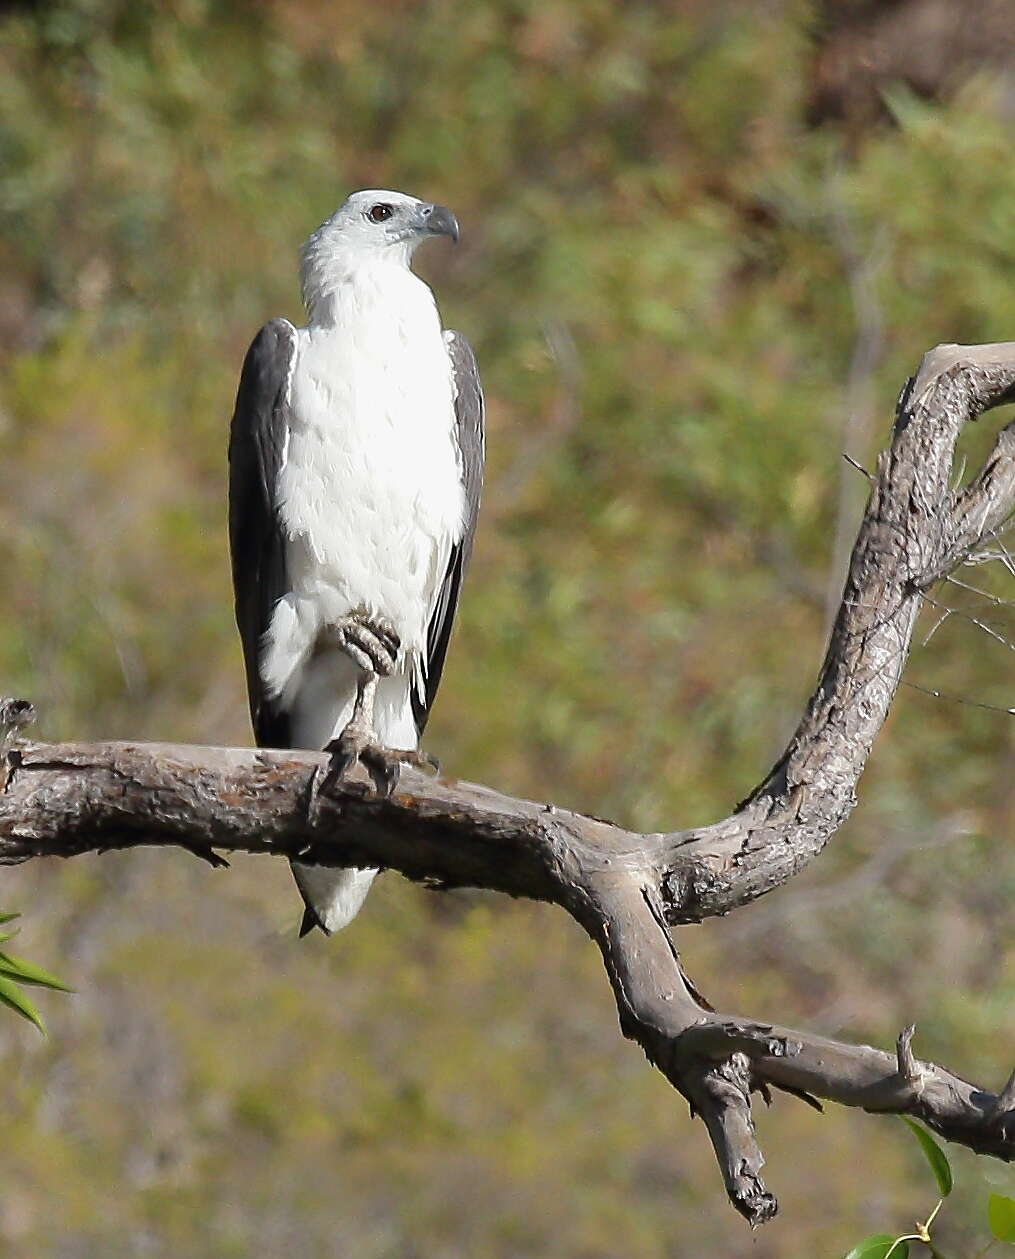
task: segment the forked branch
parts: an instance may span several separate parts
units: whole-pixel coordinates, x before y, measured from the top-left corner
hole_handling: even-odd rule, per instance
[[[924,593],[997,533],[1015,507],[1015,430],[1004,428],[982,470],[958,491],[951,487],[955,443],[964,424],[990,408],[1015,399],[1015,342],[976,347],[942,346],[930,352],[900,398],[891,444],[880,457],[818,685],[786,750],[766,778],[726,820],[693,830],[645,835],[556,807],[509,798],[486,788],[406,770],[392,798],[378,799],[364,782],[353,781],[334,800],[316,791],[325,757],[316,754],[127,743],[45,745],[0,732],[0,863],[142,845],[177,845],[212,859],[218,849],[268,853],[320,864],[385,866],[432,885],[481,887],[559,904],[579,922],[601,949],[626,1036],[636,1040],[707,1125],[731,1201],[753,1225],[771,1217],[777,1205],[761,1179],[763,1160],[754,1132],[750,1095],[774,1088],[874,1111],[914,1114],[946,1138],[1004,1159],[1015,1159],[1015,1077],[995,1095],[914,1056],[908,1028],[893,1055],[711,1010],[683,972],[669,927],[726,913],[783,884],[818,854],[854,807],[857,783],[901,678]],[[18,719],[25,709],[1,709]]]

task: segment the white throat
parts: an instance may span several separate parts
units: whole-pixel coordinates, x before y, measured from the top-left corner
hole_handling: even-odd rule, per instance
[[[300,276],[302,297],[310,325],[325,326],[334,322],[335,304],[348,300],[352,291],[387,290],[396,292],[409,281],[424,284],[409,269],[415,241],[407,241],[374,249],[351,248],[337,243],[323,228],[307,240],[301,252]]]

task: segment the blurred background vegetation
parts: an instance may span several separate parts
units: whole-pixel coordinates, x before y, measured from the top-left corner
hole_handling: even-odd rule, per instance
[[[868,463],[885,437],[896,390],[932,343],[1015,338],[1015,31],[1009,0],[429,0],[166,0],[0,3],[0,689],[37,702],[43,738],[147,737],[215,743],[250,740],[228,578],[224,516],[226,431],[243,351],[266,317],[298,318],[297,245],[354,187],[399,187],[454,206],[464,231],[458,251],[430,247],[419,259],[449,325],[463,329],[477,349],[489,401],[489,477],[475,560],[428,746],[453,772],[651,829],[720,815],[770,766],[813,680],[865,487],[840,452]],[[754,1239],[726,1205],[704,1132],[620,1032],[595,952],[559,911],[479,894],[433,895],[388,875],[347,933],[297,944],[298,901],[283,863],[241,858],[217,873],[179,852],[136,852],[4,872],[2,906],[26,911],[20,949],[79,987],[75,997],[42,997],[53,1039],[8,1015],[0,1019],[4,1138],[0,1162],[0,1252],[15,1259],[144,1256],[666,1257],[838,1255],[872,1228],[896,1229],[930,1206],[919,1153],[898,1122],[779,1100],[758,1120],[783,1214]],[[814,869],[755,907],[679,935],[692,975],[716,1004],[885,1045],[914,1017],[918,1052],[997,1086],[1013,1064],[1015,745],[1010,717],[903,689],[864,783],[859,813]],[[1003,707],[1015,704],[1008,649],[955,615],[913,656],[911,682]],[[938,1240],[949,1254],[975,1250],[988,1187],[1013,1192],[1012,1172],[957,1154],[958,1193]],[[1007,634],[1004,608],[947,588],[946,597]]]

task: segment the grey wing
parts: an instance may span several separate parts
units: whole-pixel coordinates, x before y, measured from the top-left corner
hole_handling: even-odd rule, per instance
[[[422,735],[440,682],[465,573],[471,556],[482,490],[485,449],[485,404],[476,361],[470,345],[462,335],[453,331],[446,331],[444,335],[452,367],[455,390],[456,437],[465,497],[465,525],[462,537],[453,547],[428,627],[426,660],[424,664],[422,695],[414,686],[412,694],[413,713],[418,733]]]
[[[287,382],[296,346],[295,328],[285,319],[273,319],[262,328],[251,345],[244,362],[230,431],[229,454],[229,529],[236,618],[244,653],[249,704],[255,736],[260,746],[285,747],[290,745],[289,718],[266,696],[258,668],[261,642],[277,602],[289,590],[284,539],[277,506],[277,485],[288,427]]]

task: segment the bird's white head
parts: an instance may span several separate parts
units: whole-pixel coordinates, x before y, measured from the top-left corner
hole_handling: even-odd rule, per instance
[[[444,235],[457,242],[459,233],[457,219],[448,208],[394,191],[365,190],[353,193],[306,241],[301,252],[301,279],[304,302],[310,313],[339,285],[347,281],[363,266],[391,265],[407,268],[417,246],[429,236]]]

